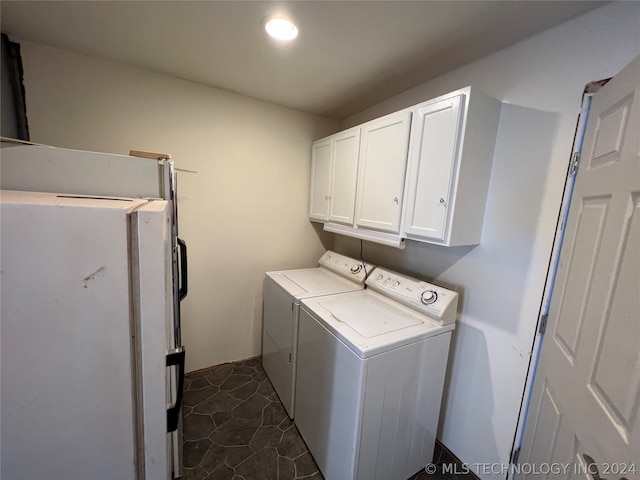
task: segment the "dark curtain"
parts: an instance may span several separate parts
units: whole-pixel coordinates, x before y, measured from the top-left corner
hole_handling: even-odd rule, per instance
[[[2,32],[1,39],[1,96],[1,136],[29,141],[29,136],[23,80],[23,70],[19,44],[11,41],[7,35]]]

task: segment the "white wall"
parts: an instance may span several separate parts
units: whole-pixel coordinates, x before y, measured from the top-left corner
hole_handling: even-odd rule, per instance
[[[461,294],[461,307],[451,353],[439,437],[463,462],[467,462],[484,478],[504,478],[499,465],[496,474],[482,472],[483,466],[474,467],[474,463],[507,464],[516,426],[552,245],[582,92],[586,83],[612,76],[640,53],[640,3],[615,2],[389,99],[344,121],[345,128],[465,86],[470,85],[505,102],[502,113],[481,246],[448,248],[413,242],[403,251],[367,243],[363,247],[366,260],[456,288]],[[359,253],[359,242],[345,237],[335,237],[334,249],[354,256]]]
[[[266,270],[314,266],[332,238],[317,232],[307,219],[310,148],[311,141],[337,130],[338,122],[280,107],[190,82],[29,42],[21,42],[28,117],[32,141],[57,146],[126,154],[132,149],[171,153],[178,168],[193,170],[198,173],[178,173],[180,234],[188,244],[189,262],[189,295],[183,303],[183,341],[187,350],[187,371],[261,354],[262,279]]]

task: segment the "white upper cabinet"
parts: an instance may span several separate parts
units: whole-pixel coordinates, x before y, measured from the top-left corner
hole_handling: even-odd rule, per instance
[[[413,107],[414,113],[406,181],[406,199],[402,234],[407,238],[450,246],[459,245],[471,245],[480,243],[484,213],[489,184],[501,105],[499,101],[475,91],[469,87]]]
[[[313,220],[328,221],[331,169],[331,138],[329,137],[313,142],[312,148],[309,213],[309,218]]]
[[[400,229],[405,174],[411,117],[411,110],[404,110],[361,125],[362,131],[357,188],[356,220],[354,225],[359,228],[367,228],[390,233],[398,233]]]
[[[360,136],[360,128],[356,127],[319,140],[313,143],[312,152],[309,218],[313,220],[334,222],[343,224],[352,225],[354,220],[355,202]]]
[[[403,248],[404,238],[447,246],[472,245],[480,243],[501,107],[499,101],[467,87],[324,138],[313,143],[309,219],[326,223],[324,229],[332,232]]]

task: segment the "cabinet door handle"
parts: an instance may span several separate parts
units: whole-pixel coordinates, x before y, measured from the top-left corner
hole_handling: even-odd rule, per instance
[[[446,203],[445,199],[441,197],[439,200],[439,203],[443,205],[445,207],[446,207]]]
[[[399,202],[398,197],[394,197],[394,198],[393,200],[396,205],[398,205]]]

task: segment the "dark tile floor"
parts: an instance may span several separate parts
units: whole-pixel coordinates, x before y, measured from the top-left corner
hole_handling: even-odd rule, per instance
[[[296,428],[290,420],[266,376],[258,358],[220,365],[188,374],[185,381],[184,412],[184,469],[183,480],[291,480],[306,479],[321,480],[322,476]]]
[[[183,433],[184,437],[184,469],[183,480],[296,480],[303,479],[324,480],[318,468],[296,428],[288,417],[263,369],[259,357],[243,361],[219,365],[187,374],[185,384]],[[434,453],[435,472],[431,475],[422,470],[408,480],[473,480],[473,475],[453,475],[442,472],[442,464],[456,460],[438,443]]]

